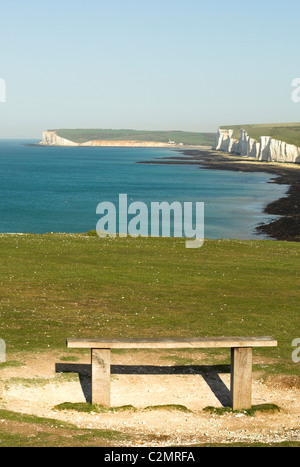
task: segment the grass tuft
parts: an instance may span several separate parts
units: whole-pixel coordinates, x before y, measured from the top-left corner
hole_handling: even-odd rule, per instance
[[[143,409],[143,410],[148,411],[153,410],[157,410],[178,411],[187,413],[191,413],[193,412],[186,407],[187,406],[176,404],[165,404],[163,405],[158,405],[148,406]]]
[[[258,405],[253,405],[250,409],[236,410],[231,409],[233,408],[227,407],[220,407],[222,408],[209,406],[203,409],[203,411],[213,414],[221,416],[226,414],[229,413],[238,414],[242,414],[248,416],[254,416],[258,413],[267,413],[272,414],[278,412],[281,410],[277,405],[273,404],[260,404]]]
[[[60,411],[67,410],[80,412],[91,413],[99,413],[120,412],[129,410],[132,411],[136,411],[135,407],[131,405],[123,405],[125,406],[107,408],[102,405],[98,404],[93,404],[88,402],[84,403],[77,403],[65,402],[54,407],[53,410],[62,410]]]

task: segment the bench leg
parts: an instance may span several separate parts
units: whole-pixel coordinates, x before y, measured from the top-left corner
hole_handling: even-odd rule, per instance
[[[102,405],[106,407],[110,407],[110,349],[91,349],[92,378],[92,403],[98,404]]]
[[[249,409],[252,405],[252,348],[231,348],[231,380],[230,384],[231,398],[231,406],[233,410]]]

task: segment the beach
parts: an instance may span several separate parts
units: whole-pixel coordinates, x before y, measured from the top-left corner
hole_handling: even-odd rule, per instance
[[[258,225],[256,229],[258,233],[268,236],[276,240],[296,241],[300,241],[300,165],[296,164],[274,163],[257,161],[252,159],[229,154],[209,149],[177,149],[178,154],[171,158],[162,158],[149,161],[144,161],[139,163],[158,164],[180,164],[199,165],[199,168],[249,173],[254,172],[268,173],[274,175],[270,182],[282,185],[290,185],[286,196],[267,204],[264,209],[264,213],[281,217],[269,223]]]

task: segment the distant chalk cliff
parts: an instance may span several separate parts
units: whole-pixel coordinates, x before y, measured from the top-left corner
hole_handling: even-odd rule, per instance
[[[111,147],[109,146],[118,147],[169,147],[173,145],[173,143],[169,143],[150,141],[118,140],[92,140],[87,142],[81,143],[77,143],[67,139],[61,137],[57,135],[55,131],[48,130],[43,132],[43,137],[40,143],[41,145],[52,146],[100,146]]]
[[[42,140],[40,144],[44,145],[59,146],[78,146],[80,145],[57,135],[55,131],[48,131],[48,130],[43,132],[43,136]]]
[[[238,154],[245,157],[249,157],[261,161],[273,162],[300,163],[300,147],[277,140],[267,136],[262,136],[259,138],[259,142],[254,139],[249,137],[246,131],[242,128],[239,140],[234,138],[233,137],[233,130],[223,129],[219,129],[217,135],[215,144],[213,149],[230,153]]]

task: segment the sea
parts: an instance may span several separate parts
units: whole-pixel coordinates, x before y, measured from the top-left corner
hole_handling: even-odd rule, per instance
[[[109,202],[118,207],[120,194],[127,194],[128,203],[139,201],[150,207],[151,202],[181,202],[204,203],[204,237],[210,239],[261,239],[268,238],[257,234],[255,227],[259,224],[269,222],[279,217],[264,214],[263,209],[268,203],[284,196],[289,186],[271,183],[273,176],[267,173],[248,173],[206,169],[197,165],[155,164],[161,158],[170,158],[178,155],[177,150],[166,148],[93,147],[55,147],[38,145],[36,140],[0,140],[0,233],[40,233],[55,232],[80,233],[95,230],[99,217],[96,211],[99,203]],[[137,163],[148,161],[155,162],[150,164]],[[174,235],[172,228],[169,236]]]

